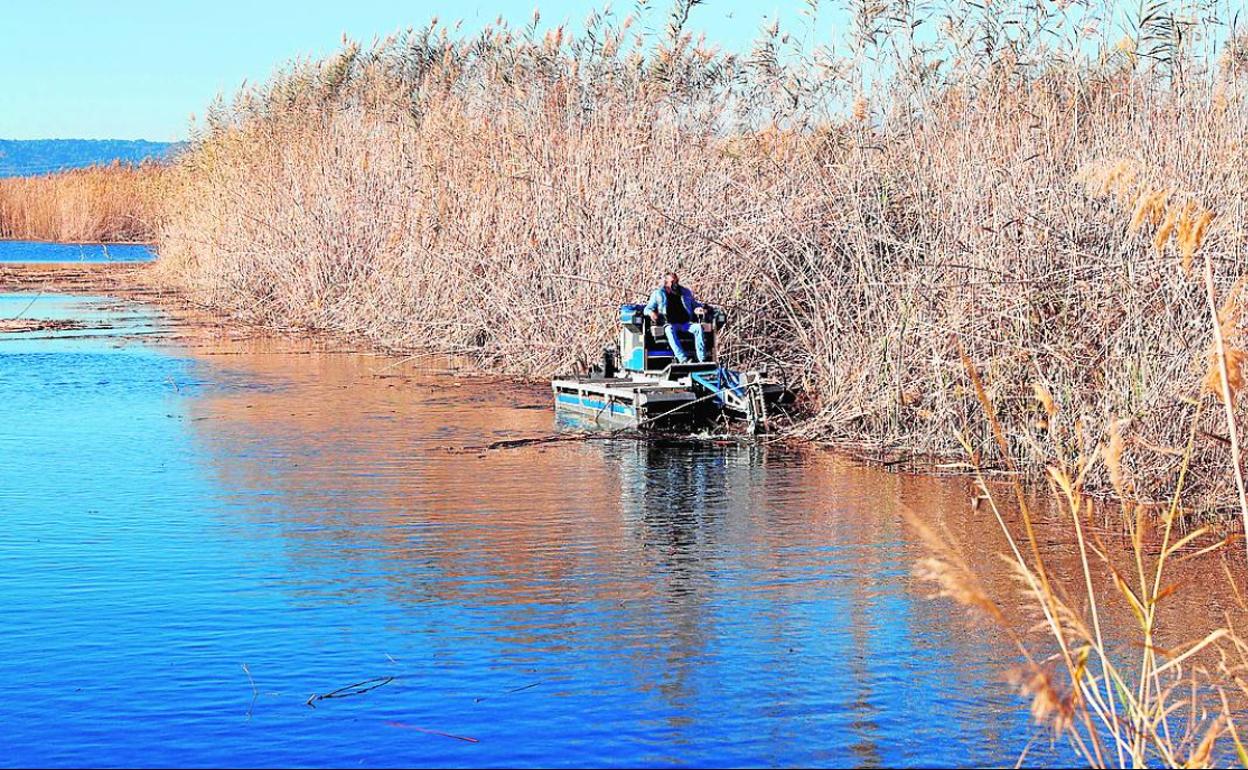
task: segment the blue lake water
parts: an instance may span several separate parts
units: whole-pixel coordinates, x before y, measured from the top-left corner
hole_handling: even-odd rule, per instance
[[[78,296],[0,295],[0,318],[77,318],[77,329],[0,334],[0,683],[0,765],[211,766],[1012,765],[1035,730],[994,662],[1011,656],[957,609],[928,599],[910,574],[920,551],[901,523],[901,508],[966,510],[964,486],[858,468],[822,453],[773,447],[616,441],[567,442],[491,451],[479,447],[497,439],[546,435],[554,428],[548,391],[478,383],[466,374],[426,374],[386,359],[268,339],[144,341],[166,322],[156,311]],[[1043,739],[1029,761],[1059,761]],[[315,699],[359,682],[357,694]]]
[[[39,262],[43,263],[66,262],[145,262],[155,259],[155,254],[149,245],[139,244],[69,244],[32,241],[0,240],[0,262]]]

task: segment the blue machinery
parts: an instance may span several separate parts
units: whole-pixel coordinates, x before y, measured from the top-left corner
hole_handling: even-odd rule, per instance
[[[723,313],[709,308],[703,327],[708,361],[701,363],[676,363],[661,324],[652,324],[640,304],[621,305],[618,347],[604,350],[603,360],[584,375],[556,379],[552,382],[557,412],[589,426],[623,428],[692,426],[723,416],[745,420],[753,433],[765,426],[769,405],[792,398],[786,389],[757,372],[738,372],[720,366],[716,359],[716,336],[727,320]],[[680,341],[687,352],[694,352],[692,334]]]

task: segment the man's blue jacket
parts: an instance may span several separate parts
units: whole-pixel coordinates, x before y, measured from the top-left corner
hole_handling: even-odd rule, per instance
[[[646,305],[644,311],[647,315],[655,311],[667,318],[667,291],[661,286],[652,292]],[[687,314],[691,321],[695,319],[695,308],[703,307],[701,303],[696,301],[691,290],[683,286],[679,286],[678,290]]]

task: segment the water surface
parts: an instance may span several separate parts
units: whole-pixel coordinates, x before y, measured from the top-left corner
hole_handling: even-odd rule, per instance
[[[155,260],[155,255],[150,246],[143,244],[95,244],[53,243],[36,241],[0,240],[0,263],[25,263],[94,262],[145,262]]]
[[[541,765],[1011,765],[1035,732],[994,662],[1011,656],[958,610],[927,599],[910,574],[919,550],[902,524],[902,509],[965,511],[966,484],[879,473],[815,452],[764,446],[624,440],[551,443],[504,450],[481,448],[499,439],[549,435],[554,427],[548,391],[401,365],[389,359],[270,339],[143,341],[166,321],[155,311],[94,298],[0,296],[0,317],[84,319],[76,331],[0,335],[0,600],[1,764],[146,766]],[[362,681],[383,686],[350,697],[313,698]],[[1062,761],[1041,739],[1032,761]]]

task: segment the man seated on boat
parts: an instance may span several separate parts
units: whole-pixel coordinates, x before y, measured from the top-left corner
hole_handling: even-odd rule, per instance
[[[680,285],[678,275],[674,272],[667,272],[664,277],[663,285],[652,292],[644,310],[655,324],[666,323],[666,337],[677,362],[686,364],[690,360],[678,337],[679,332],[691,333],[694,339],[696,357],[699,362],[706,361],[705,339],[701,321],[706,309],[695,299],[691,290]]]

